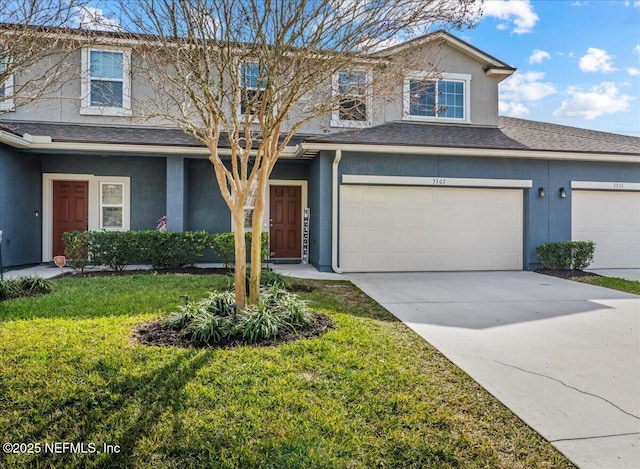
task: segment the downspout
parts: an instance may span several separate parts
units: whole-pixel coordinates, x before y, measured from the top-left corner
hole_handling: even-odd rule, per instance
[[[337,149],[335,155],[332,167],[332,244],[331,242],[332,250],[332,270],[337,273],[342,273],[342,272],[338,264],[338,186],[338,167],[342,157],[341,149]]]

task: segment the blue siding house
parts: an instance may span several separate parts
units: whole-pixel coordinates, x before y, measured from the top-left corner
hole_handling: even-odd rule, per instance
[[[498,84],[514,72],[512,67],[443,31],[419,40],[379,53],[392,60],[395,54],[420,53],[436,44],[441,51],[441,77],[421,87],[422,71],[407,71],[397,84],[398,97],[377,109],[366,109],[367,117],[354,126],[340,120],[340,114],[326,117],[326,125],[309,124],[288,146],[270,177],[264,225],[274,239],[286,235],[274,250],[274,258],[295,263],[305,258],[320,270],[341,272],[471,270],[532,270],[540,267],[535,248],[544,243],[566,240],[594,240],[597,244],[594,267],[640,268],[640,138],[498,116]],[[123,99],[112,102],[119,112],[97,113],[83,96],[84,79],[78,64],[77,76],[68,77],[67,88],[76,91],[75,99],[61,98],[11,109],[0,115],[0,226],[4,267],[12,267],[49,262],[64,250],[60,234],[70,230],[153,230],[159,218],[166,215],[168,230],[206,230],[213,233],[231,231],[231,216],[218,188],[206,149],[176,128],[136,122],[135,100]],[[122,80],[134,96],[140,85],[123,69]],[[309,215],[306,238],[304,216]]]

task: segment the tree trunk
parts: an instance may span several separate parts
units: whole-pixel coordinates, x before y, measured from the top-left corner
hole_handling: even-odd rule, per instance
[[[252,233],[251,256],[251,268],[249,286],[249,304],[258,304],[260,297],[260,282],[262,262],[262,251],[261,247],[262,235],[262,223],[265,205],[266,189],[266,177],[260,177],[257,189],[257,196],[255,200],[254,210],[252,218]]]
[[[246,244],[244,226],[244,208],[235,206],[232,212],[233,228],[235,245],[235,261],[234,278],[235,300],[238,309],[244,309],[246,302]]]

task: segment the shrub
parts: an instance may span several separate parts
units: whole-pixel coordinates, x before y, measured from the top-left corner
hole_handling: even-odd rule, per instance
[[[53,285],[51,281],[35,276],[30,277],[20,277],[12,279],[7,279],[0,281],[0,300],[5,300],[27,296],[31,296],[47,294],[53,291]]]
[[[536,252],[542,263],[545,268],[557,270],[567,269],[574,270],[581,270],[586,268],[592,263],[595,247],[594,241],[565,241],[546,244],[537,247]]]
[[[235,242],[233,233],[222,233],[211,236],[210,246],[211,250],[218,256],[226,268],[229,268],[234,263],[235,257]]]
[[[93,231],[91,235],[90,249],[91,263],[95,265],[106,265],[116,271],[123,271],[129,264],[140,260],[141,252],[140,239],[136,232],[130,231]]]
[[[90,232],[72,231],[63,234],[63,241],[65,245],[65,256],[67,260],[67,265],[75,270],[79,270],[83,272],[85,267],[90,263],[89,257],[90,247],[92,236]]]
[[[198,260],[204,256],[204,252],[209,243],[209,236],[205,231],[179,233],[175,232],[143,231],[139,233],[143,248],[142,261],[146,263],[150,263],[154,269],[158,269],[188,265],[195,265]]]
[[[213,235],[210,244],[212,250],[220,259],[226,268],[231,267],[235,262],[235,241],[233,232],[223,233]],[[263,262],[267,260],[269,252],[269,232],[262,232],[261,237],[261,259]],[[247,260],[249,260],[252,240],[252,233],[248,231],[245,235],[247,255]]]

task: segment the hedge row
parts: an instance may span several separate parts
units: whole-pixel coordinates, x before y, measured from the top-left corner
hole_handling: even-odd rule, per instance
[[[235,262],[235,246],[233,233],[210,234],[204,231],[179,233],[175,232],[145,231],[74,231],[63,234],[67,264],[75,269],[83,270],[88,265],[104,265],[116,271],[124,270],[126,266],[134,263],[151,264],[154,269],[169,268],[196,264],[204,255],[208,248],[228,267]],[[268,233],[262,233],[262,259],[266,260],[268,252]],[[247,253],[251,245],[251,233],[246,233]]]
[[[582,270],[588,267],[592,262],[596,244],[592,241],[565,241],[560,242],[545,244],[538,247],[536,251],[544,267],[549,269],[560,270],[568,269],[573,270]]]

